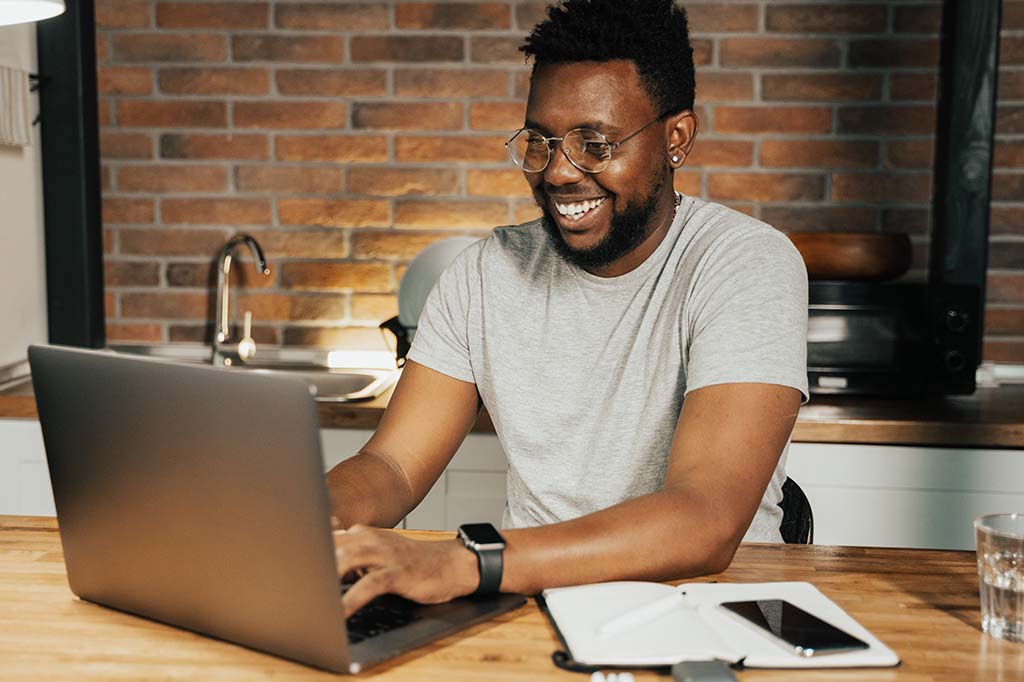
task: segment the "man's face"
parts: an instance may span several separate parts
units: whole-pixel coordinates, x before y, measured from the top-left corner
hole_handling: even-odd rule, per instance
[[[567,260],[595,273],[610,267],[635,250],[664,220],[658,209],[666,204],[664,194],[672,192],[665,126],[658,121],[612,151],[611,163],[600,173],[585,173],[571,164],[557,144],[544,171],[525,174],[544,217],[543,222],[558,252]],[[603,134],[614,144],[663,113],[656,110],[630,61],[568,63],[538,67],[533,75],[526,113],[526,125],[546,136],[561,137],[574,128],[590,128]],[[574,217],[572,210],[590,206],[597,205]]]

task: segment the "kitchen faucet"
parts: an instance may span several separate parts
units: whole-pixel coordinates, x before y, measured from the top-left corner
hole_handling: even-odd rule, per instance
[[[253,237],[245,233],[238,233],[228,240],[222,248],[218,257],[216,311],[214,323],[213,348],[213,365],[230,366],[233,362],[232,355],[243,362],[252,358],[255,353],[255,344],[251,337],[251,311],[245,311],[245,326],[243,338],[236,344],[229,344],[230,328],[229,276],[235,248],[243,244],[248,245],[257,263],[258,270],[265,275],[270,275],[262,249]],[[234,345],[234,349],[228,349],[230,345]]]

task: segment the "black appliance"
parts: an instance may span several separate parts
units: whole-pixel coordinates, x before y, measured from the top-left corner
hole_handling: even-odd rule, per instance
[[[811,282],[809,297],[808,361],[810,392],[820,394],[919,395],[928,394],[969,394],[975,391],[975,373],[981,358],[988,242],[988,227],[999,46],[1000,0],[946,0],[943,9],[932,211],[933,218],[928,282],[912,283]]]

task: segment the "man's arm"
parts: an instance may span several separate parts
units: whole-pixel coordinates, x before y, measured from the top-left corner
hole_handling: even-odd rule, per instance
[[[676,427],[664,489],[577,519],[543,527],[507,530],[502,591],[532,594],[546,587],[622,579],[674,579],[720,571],[727,567],[753,517],[795,422],[802,395],[796,389],[770,384],[734,383],[702,387],[687,395]],[[370,570],[344,597],[346,611],[351,612],[379,593],[391,592],[429,603],[472,592],[477,586],[476,558],[456,541],[441,543],[419,543],[389,533],[358,527],[338,539],[339,569],[344,572],[361,568]]]
[[[475,385],[454,378],[408,360],[380,423],[374,434],[355,456],[338,464],[327,473],[327,483],[334,515],[343,529],[357,524],[386,527],[393,527],[420,502],[443,471],[474,423],[479,411],[479,398]]]

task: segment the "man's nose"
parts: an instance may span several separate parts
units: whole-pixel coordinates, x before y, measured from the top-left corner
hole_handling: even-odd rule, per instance
[[[555,186],[571,184],[578,182],[582,179],[584,173],[574,166],[569,160],[564,151],[562,143],[556,143],[551,151],[551,156],[548,165],[544,171],[544,177],[545,183]]]

